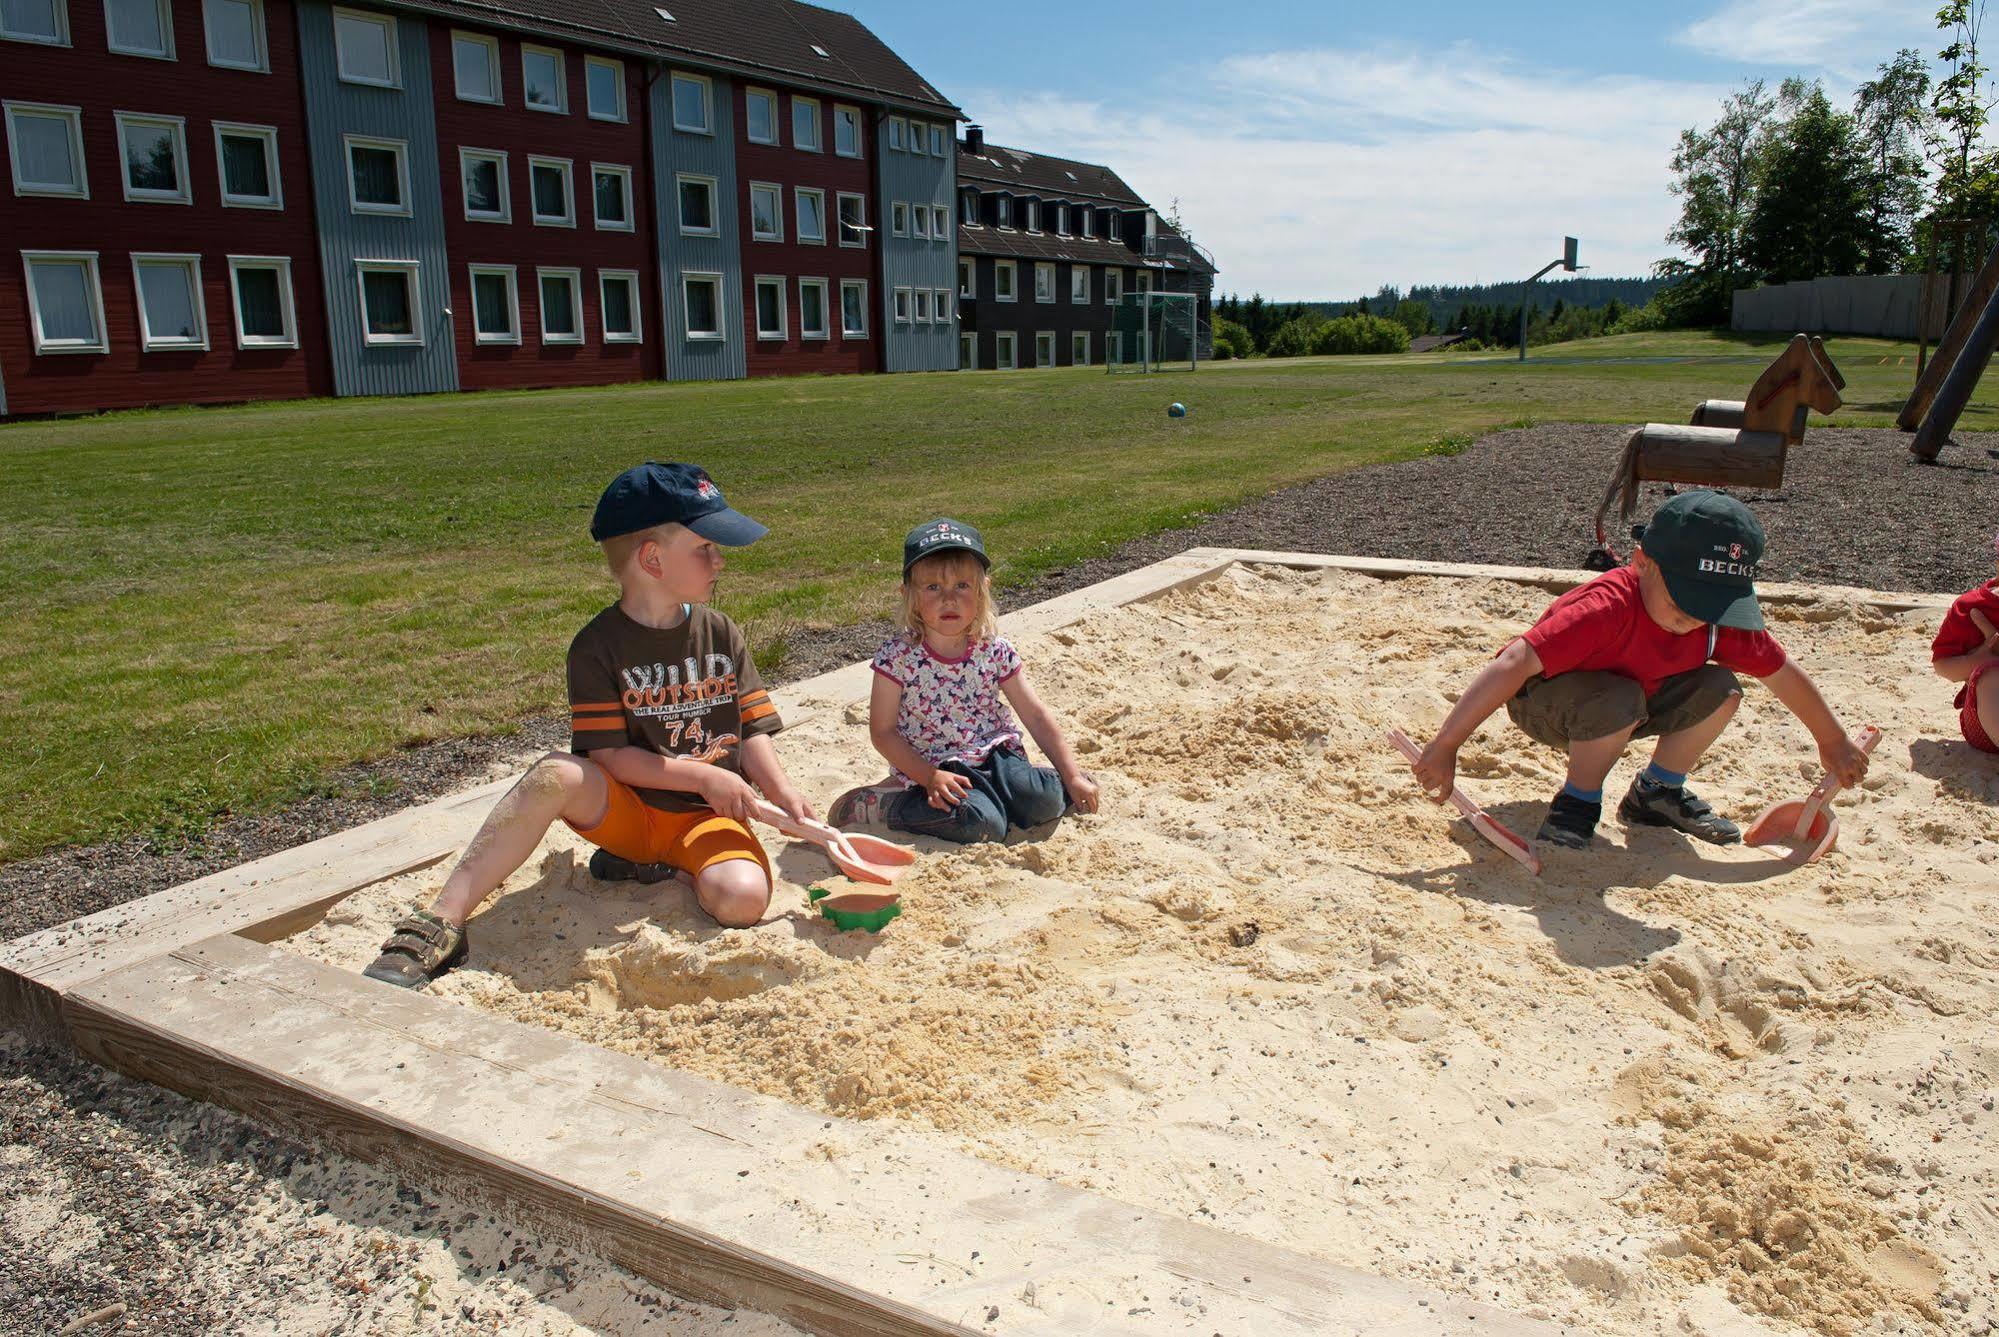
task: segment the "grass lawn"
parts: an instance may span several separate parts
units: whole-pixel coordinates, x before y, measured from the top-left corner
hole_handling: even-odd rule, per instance
[[[0,628],[7,650],[0,669],[0,860],[133,832],[182,836],[221,812],[277,804],[314,788],[332,768],[430,738],[496,731],[563,704],[562,662],[570,635],[615,592],[586,534],[594,498],[614,473],[643,458],[694,460],[712,471],[735,504],[772,525],[773,536],[731,560],[717,604],[747,625],[767,668],[781,661],[787,628],[843,622],[888,609],[903,532],[932,514],[955,513],[986,531],[1003,585],[1296,481],[1396,458],[1522,420],[1682,421],[1699,398],[1741,395],[1780,339],[1672,332],[1539,348],[1524,367],[1504,354],[1223,363],[1152,378],[1070,370],[789,379],[152,411],[0,426]],[[1914,379],[1912,345],[1840,339],[1831,348],[1849,382],[1841,425],[1888,425]],[[1995,410],[1974,405],[1965,426],[1993,428]],[[1176,398],[1193,412],[1174,422],[1163,411]]]

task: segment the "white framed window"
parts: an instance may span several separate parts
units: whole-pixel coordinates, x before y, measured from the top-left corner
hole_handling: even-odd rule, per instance
[[[565,56],[560,50],[523,43],[521,47],[523,102],[528,109],[557,114],[568,114]]]
[[[1091,337],[1089,331],[1074,331],[1071,337],[1071,364],[1077,366],[1088,366],[1091,361]]]
[[[122,166],[124,197],[127,201],[192,204],[183,118],[120,112],[114,112]]]
[[[396,22],[393,16],[336,7],[333,11],[337,76],[344,82],[391,88],[401,87]]]
[[[913,292],[913,320],[917,323],[930,323],[932,319],[931,290],[924,288],[915,288]]]
[[[727,338],[722,316],[723,300],[723,275],[712,272],[683,272],[681,281],[685,338],[691,341],[721,341]]]
[[[1007,302],[1017,302],[1017,262],[1012,259],[994,261],[994,296],[996,301]]]
[[[1009,231],[1013,230],[1014,217],[1013,212],[1014,201],[1010,195],[1001,193],[996,196],[996,226],[1001,230]]]
[[[522,343],[516,266],[511,265],[473,264],[468,267],[473,317],[474,340],[476,345],[518,346]]]
[[[779,143],[777,124],[777,95],[769,89],[749,88],[745,90],[745,133],[749,142],[772,145]]]
[[[97,251],[45,251],[22,250],[34,345],[36,355],[109,352]]]
[[[1012,370],[1018,368],[1017,355],[1017,337],[1013,331],[1000,331],[995,333],[995,354],[994,365],[996,369]]]
[[[750,186],[750,202],[753,240],[782,242],[784,238],[782,202],[782,188],[774,183],[752,182]]]
[[[1041,201],[1033,199],[1025,201],[1026,215],[1026,230],[1031,233],[1039,233],[1041,229]]]
[[[89,191],[81,129],[81,109],[73,106],[7,101],[4,105],[5,130],[14,194],[89,199]]]
[[[794,187],[797,227],[796,240],[801,244],[815,244],[822,245],[826,243],[825,194],[823,189],[800,187]]]
[[[356,260],[356,266],[364,344],[371,346],[423,346],[425,339],[419,292],[420,262],[413,260]]]
[[[141,351],[206,350],[209,346],[199,254],[132,253],[131,257],[139,319]]]
[[[841,282],[841,327],[842,337],[848,339],[861,339],[868,335],[868,282],[863,279],[848,279]]]
[[[406,144],[402,141],[348,135],[344,137],[348,162],[348,179],[351,211],[358,214],[412,215]]]
[[[712,134],[712,81],[704,76],[676,72],[671,75],[670,86],[674,129],[687,133]]]
[[[930,235],[930,214],[927,206],[919,203],[911,206],[910,215],[910,235],[917,239],[928,240]]]
[[[951,290],[947,288],[938,288],[933,291],[932,313],[934,322],[947,325],[952,322],[951,307]]]
[[[203,0],[205,42],[208,61],[212,66],[255,72],[268,72],[268,58],[262,0]]]
[[[959,370],[977,369],[977,341],[975,333],[961,332],[959,340]]]
[[[1081,217],[1081,236],[1088,239],[1094,238],[1094,219],[1095,211],[1088,207],[1083,207],[1079,210]]]
[[[1112,331],[1106,334],[1106,362],[1112,364],[1121,364],[1123,360],[1123,335],[1121,331]]]
[[[857,193],[839,192],[836,198],[838,225],[838,244],[843,247],[863,248],[867,245],[866,196]]]
[[[107,46],[112,52],[163,59],[174,59],[174,51],[171,0],[105,0]]]
[[[943,125],[932,125],[929,130],[930,140],[930,151],[932,155],[941,158],[946,157],[952,140],[954,136]]]
[[[888,117],[887,124],[887,135],[889,147],[893,150],[901,151],[906,147],[908,131],[908,123],[904,117]]]
[[[544,344],[582,344],[584,340],[579,268],[536,268],[541,339]]]
[[[593,225],[599,230],[635,232],[635,218],[633,204],[632,171],[630,167],[616,164],[592,163]]]
[[[756,337],[760,340],[784,340],[787,333],[785,279],[777,276],[757,276],[754,281],[754,306],[756,325]]]
[[[892,290],[893,319],[898,323],[909,323],[912,318],[912,290],[907,287],[897,287]]]
[[[1056,301],[1056,270],[1053,262],[1037,262],[1034,268],[1035,302],[1050,305]]]
[[[284,257],[228,255],[227,259],[238,348],[297,348],[298,340],[290,258]]]
[[[1065,202],[1055,204],[1056,233],[1060,236],[1066,237],[1070,235],[1070,206]]]
[[[932,216],[932,234],[934,240],[947,241],[951,238],[951,226],[948,206],[941,204],[930,205]]]
[[[911,154],[919,156],[925,155],[925,124],[912,119],[909,124],[908,133],[909,137],[908,150]]]
[[[967,226],[980,226],[980,221],[978,216],[979,198],[977,192],[967,191],[960,194],[960,222]]]
[[[592,55],[585,58],[586,76],[586,104],[588,118],[596,120],[623,123],[627,121],[625,66],[621,60]]]
[[[1105,304],[1114,306],[1121,300],[1122,290],[1122,269],[1107,267],[1103,270],[1104,278]]]
[[[643,343],[639,294],[639,274],[631,270],[600,270],[600,308],[604,343]]]
[[[276,127],[223,122],[214,122],[213,128],[220,181],[221,201],[225,207],[268,209],[283,209]]]
[[[1136,273],[1137,291],[1141,294],[1149,294],[1153,288],[1153,272],[1148,269],[1141,269]]]
[[[828,340],[831,336],[829,302],[829,280],[822,278],[799,278],[798,291],[800,323],[800,338],[806,340]]]
[[[716,177],[680,174],[676,178],[679,230],[684,235],[714,236],[719,234],[719,219],[717,207],[718,181]]]
[[[502,104],[503,98],[500,65],[500,47],[497,39],[486,35],[454,30],[451,34],[455,95],[459,100],[489,104]]]
[[[802,151],[823,152],[823,147],[820,102],[816,99],[792,95],[791,100],[791,110],[793,147]]]
[[[1069,297],[1070,303],[1080,305],[1087,304],[1090,299],[1090,272],[1088,266],[1081,264],[1071,265],[1070,275],[1071,279]]]
[[[1037,331],[1035,337],[1035,366],[1040,367],[1051,367],[1056,365],[1056,335],[1054,331]]]
[[[531,212],[534,225],[574,227],[576,222],[572,161],[567,159],[532,156],[528,158],[530,173]]]
[[[0,0],[0,38],[56,46],[68,46],[70,41],[65,0]]]
[[[976,278],[976,263],[970,256],[960,256],[958,263],[958,291],[961,299],[968,300],[975,298]]]
[[[907,236],[909,232],[909,209],[907,203],[902,201],[896,201],[892,203],[891,220],[891,235],[896,236]]]
[[[511,222],[508,154],[504,151],[461,147],[459,151],[464,209],[464,216],[468,221]]]
[[[863,157],[861,125],[862,121],[859,109],[852,106],[836,104],[833,111],[835,152],[839,157],[858,158]]]

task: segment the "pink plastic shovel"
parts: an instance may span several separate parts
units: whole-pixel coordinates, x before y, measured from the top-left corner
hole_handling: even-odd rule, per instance
[[[1755,820],[1744,835],[1745,844],[1753,846],[1784,844],[1790,846],[1781,857],[1798,866],[1814,862],[1835,846],[1839,830],[1838,817],[1827,804],[1842,788],[1834,776],[1827,772],[1804,800],[1788,800],[1769,806]],[[1871,724],[1858,735],[1855,743],[1863,753],[1870,753],[1881,738],[1881,731]]]
[[[775,805],[759,799],[752,810],[757,817],[787,834],[822,846],[838,869],[853,880],[883,885],[892,884],[917,859],[914,851],[873,836],[844,832],[823,822],[794,820]]]
[[[1458,786],[1453,785],[1449,799],[1458,811],[1482,837],[1538,876],[1542,873],[1542,862],[1529,843],[1488,814]],[[1421,751],[1401,729],[1393,728],[1388,731],[1387,738],[1412,765],[1421,757]]]

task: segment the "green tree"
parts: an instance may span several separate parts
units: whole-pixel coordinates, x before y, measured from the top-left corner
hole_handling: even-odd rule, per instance
[[[1937,12],[1937,25],[1950,39],[1938,56],[1947,73],[1934,86],[1931,106],[1935,128],[1930,148],[1932,161],[1940,168],[1936,201],[1939,213],[1948,217],[1991,217],[1999,200],[1999,174],[1992,154],[1981,146],[1994,102],[1978,49],[1986,7],[1984,0],[1948,0]]]
[[[1854,113],[1860,141],[1868,163],[1864,273],[1897,273],[1910,251],[1914,225],[1923,203],[1925,171],[1921,155],[1921,142],[1930,120],[1930,76],[1918,51],[1903,48],[1894,59],[1878,67],[1878,77],[1856,89]]]
[[[1755,188],[1776,105],[1761,80],[1752,80],[1724,101],[1721,116],[1706,130],[1693,128],[1683,131],[1671,163],[1675,179],[1669,190],[1681,199],[1682,215],[1666,238],[1696,257],[1690,268],[1732,283],[1740,267],[1744,238],[1754,201]]]
[[[1782,101],[1793,107],[1788,117],[1773,131],[1763,152],[1758,184],[1743,240],[1743,261],[1770,282],[1785,282],[1861,271],[1869,254],[1868,187],[1872,176],[1855,118],[1833,107],[1816,85]]]
[[[1391,318],[1406,330],[1409,336],[1414,337],[1430,334],[1435,330],[1435,321],[1430,307],[1427,303],[1411,299],[1404,299],[1395,304]]]

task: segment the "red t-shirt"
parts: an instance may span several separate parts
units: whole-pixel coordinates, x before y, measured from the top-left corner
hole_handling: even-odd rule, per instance
[[[1983,644],[1985,638],[1969,615],[1974,608],[1980,611],[1995,625],[1999,625],[1999,579],[1994,579],[1957,597],[1949,609],[1932,644],[1932,662],[1969,653]],[[1961,686],[1954,703],[1961,708],[1967,698],[1968,686]]]
[[[1543,675],[1550,678],[1573,671],[1612,672],[1636,680],[1649,698],[1667,678],[1693,670],[1710,660],[1760,679],[1777,671],[1786,661],[1786,652],[1769,633],[1710,626],[1679,635],[1659,626],[1644,609],[1637,570],[1628,566],[1607,573],[1557,599],[1522,637],[1541,659]]]

